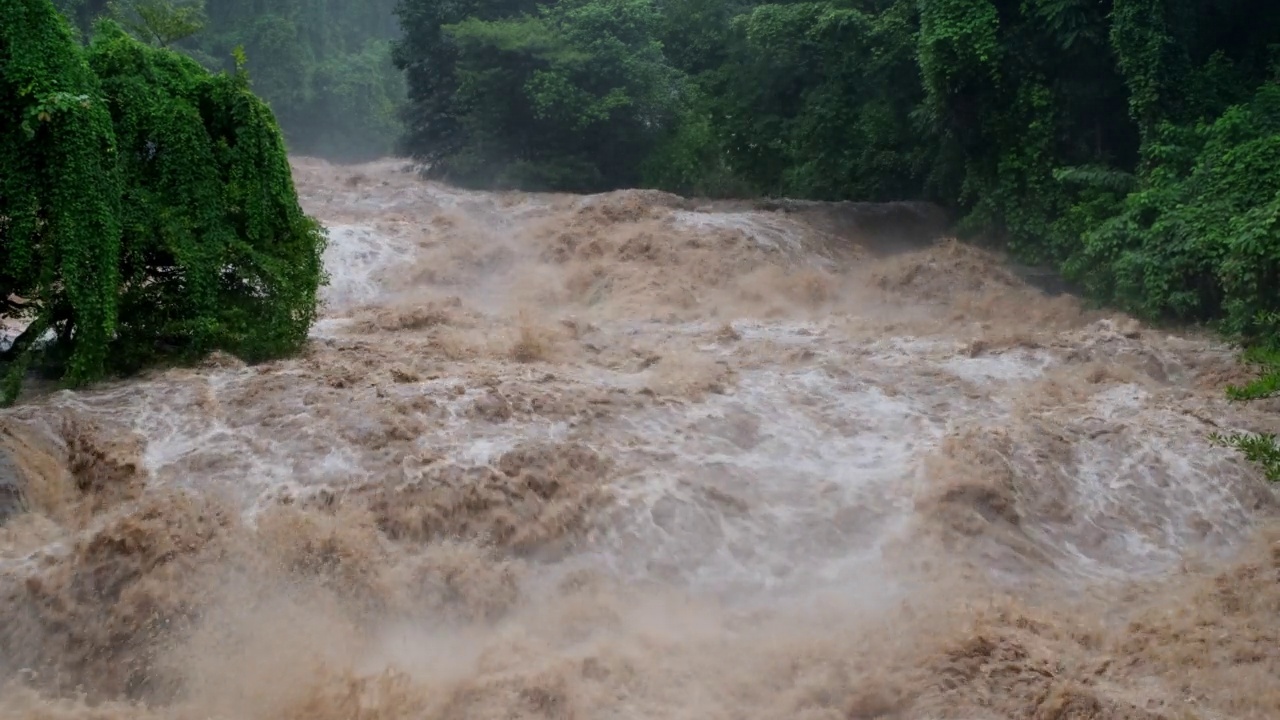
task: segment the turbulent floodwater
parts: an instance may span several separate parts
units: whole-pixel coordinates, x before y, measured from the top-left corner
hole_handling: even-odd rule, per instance
[[[1280,528],[1273,491],[1231,452],[1207,444],[1212,430],[1274,430],[1275,406],[1227,404],[1222,386],[1249,376],[1228,349],[1204,338],[1174,335],[1032,290],[988,254],[953,242],[906,246],[931,221],[915,208],[707,206],[648,191],[585,197],[464,192],[418,180],[397,161],[342,168],[297,158],[294,173],[305,207],[330,227],[324,312],[302,357],[249,368],[228,358],[80,392],[35,396],[0,416],[0,456],[24,493],[0,535],[0,717],[268,719],[719,718],[1207,719],[1280,717]]]

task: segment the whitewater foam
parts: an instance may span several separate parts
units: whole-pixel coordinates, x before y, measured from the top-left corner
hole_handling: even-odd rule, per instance
[[[417,179],[397,160],[344,169],[298,158],[294,172],[305,206],[329,224],[323,315],[301,356],[250,367],[217,362],[36,399],[4,416],[26,424],[55,411],[124,428],[62,427],[53,444],[76,488],[62,511],[24,516],[0,529],[0,680],[19,679],[0,699],[0,717],[450,718],[469,717],[1125,718],[1276,717],[1280,667],[1267,599],[1274,497],[1253,468],[1205,439],[1212,427],[1258,427],[1266,416],[1221,398],[1228,350],[1199,338],[1164,336],[1038,293],[999,267],[997,257],[955,242],[877,258],[831,222],[816,226],[822,205],[789,215],[632,190],[586,197],[468,192]],[[1204,657],[1201,634],[1230,630],[1231,653]],[[1252,684],[1246,695],[1223,688],[1233,670]],[[1257,605],[1222,593],[1247,586]],[[142,441],[114,446],[127,429]]]

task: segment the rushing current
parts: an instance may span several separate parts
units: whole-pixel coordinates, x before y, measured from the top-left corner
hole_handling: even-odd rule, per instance
[[[259,720],[737,719],[1243,719],[1280,717],[1280,531],[1275,494],[1249,464],[1208,440],[1212,432],[1275,431],[1275,405],[1228,403],[1223,388],[1251,377],[1230,349],[1209,336],[1170,332],[1030,287],[997,256],[939,236],[943,224],[924,207],[700,202],[644,190],[584,196],[468,192],[422,180],[401,160],[342,167],[296,157],[293,168],[303,206],[329,228],[322,318],[299,357],[250,367],[228,357],[74,392],[36,391],[0,416],[0,718]]]

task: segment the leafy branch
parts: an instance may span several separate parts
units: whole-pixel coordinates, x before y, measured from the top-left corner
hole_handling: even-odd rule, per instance
[[[1245,350],[1243,360],[1262,369],[1259,377],[1242,386],[1232,385],[1227,388],[1227,395],[1231,400],[1243,402],[1280,396],[1280,350],[1273,345],[1258,345]],[[1280,482],[1280,447],[1275,433],[1212,433],[1209,438],[1211,443],[1221,447],[1232,447],[1243,454],[1248,460],[1259,465],[1270,482]],[[1280,316],[1273,312],[1258,313],[1256,325],[1266,327],[1275,327]]]
[[[207,22],[203,0],[112,0],[108,3],[109,15],[134,35],[145,42],[163,48],[167,48],[200,32]]]
[[[1220,447],[1232,447],[1244,455],[1246,459],[1260,466],[1266,478],[1272,482],[1280,482],[1280,447],[1277,443],[1277,435],[1270,433],[1259,434],[1243,433],[1233,433],[1229,434],[1213,433],[1209,438],[1211,443]]]
[[[0,406],[14,401],[29,369],[38,368],[74,386],[114,373],[126,373],[163,359],[188,360],[218,348],[255,361],[296,351],[315,317],[317,287],[324,280],[320,260],[325,241],[323,229],[299,207],[281,134],[270,109],[250,91],[241,74],[211,74],[187,56],[155,46],[178,38],[182,27],[148,14],[154,44],[139,42],[114,21],[104,20],[89,47],[80,46],[49,0],[7,0],[0,4],[0,44],[15,61],[0,64],[0,103],[17,121],[0,125],[0,318],[23,320],[27,329],[0,354]]]

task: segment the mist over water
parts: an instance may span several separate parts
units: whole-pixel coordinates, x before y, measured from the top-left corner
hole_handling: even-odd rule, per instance
[[[396,161],[344,168],[298,157],[293,167],[304,206],[330,229],[323,317],[302,357],[248,368],[228,357],[77,393],[57,392],[0,415],[0,457],[12,457],[27,509],[0,527],[0,671],[11,683],[0,698],[0,717],[325,718],[1266,718],[1280,714],[1274,495],[1251,467],[1206,440],[1211,430],[1267,429],[1266,407],[1228,404],[1221,387],[1246,376],[1230,349],[1202,338],[1172,335],[1029,288],[992,256],[950,241],[928,242],[928,222],[895,236],[898,253],[856,223],[858,209],[811,204],[778,212],[631,190],[592,197],[466,192],[419,180]]]

